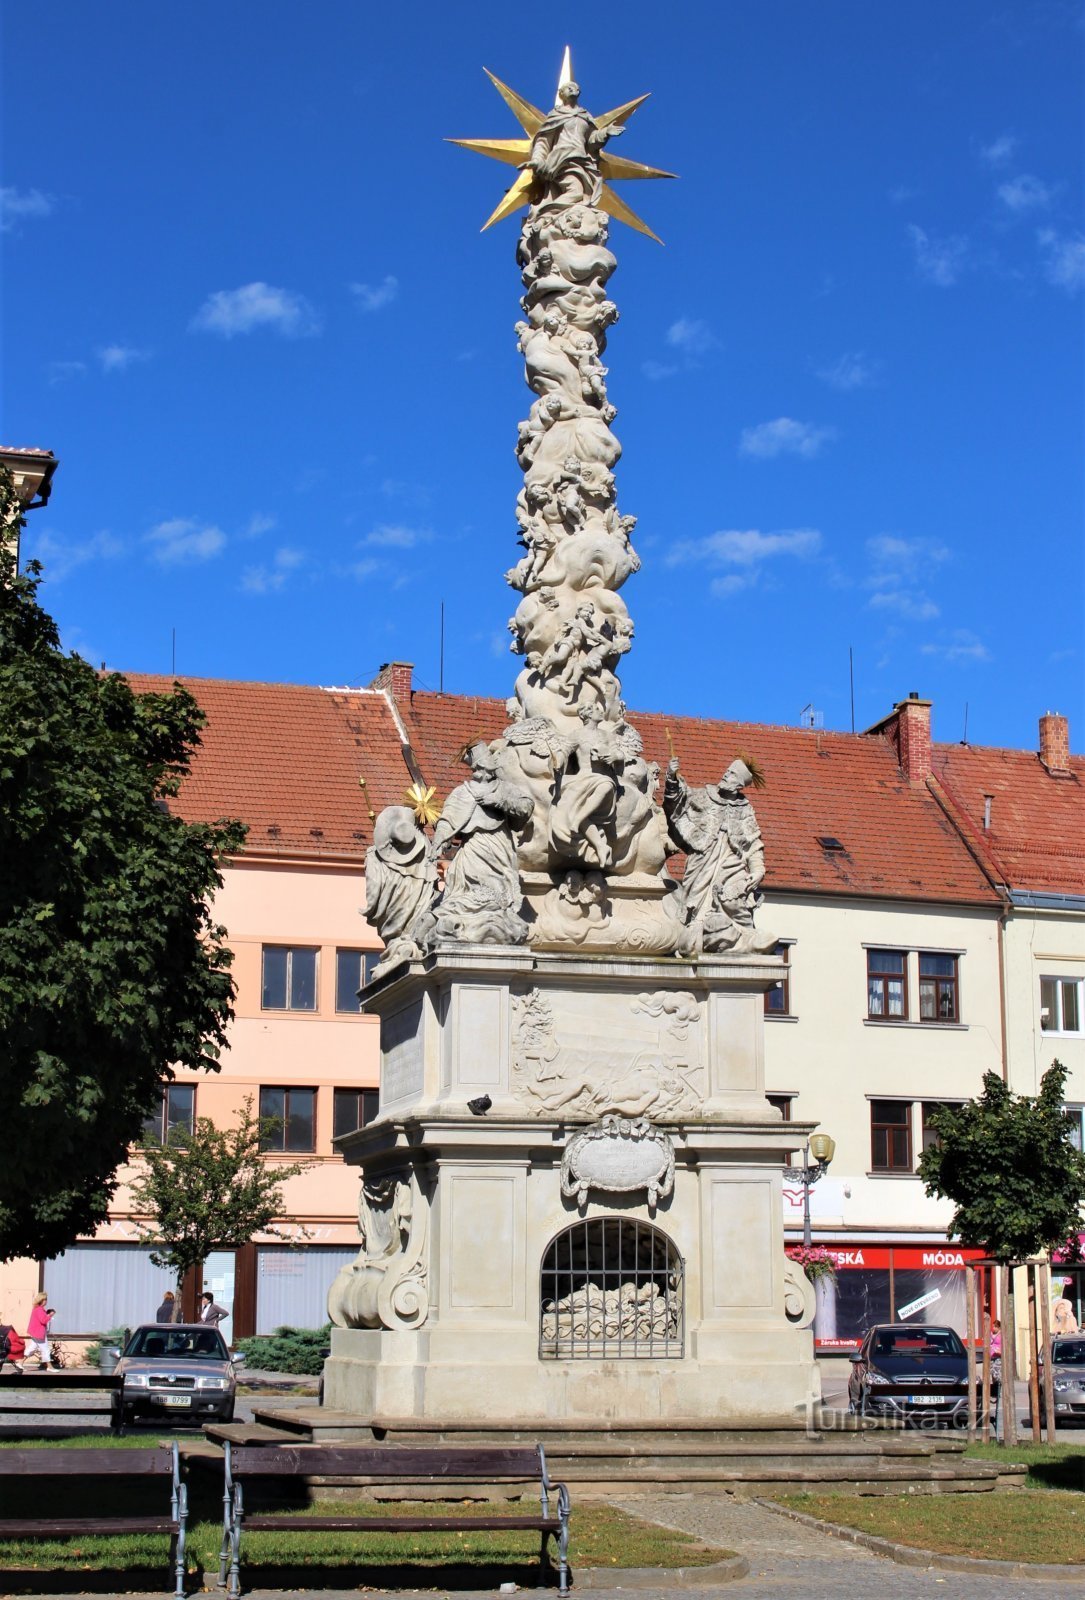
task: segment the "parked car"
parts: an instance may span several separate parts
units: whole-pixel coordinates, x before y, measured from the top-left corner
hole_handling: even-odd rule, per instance
[[[865,1416],[888,1416],[911,1420],[930,1416],[960,1425],[967,1422],[968,1399],[966,1350],[958,1334],[950,1327],[899,1323],[878,1325],[867,1331],[859,1351],[851,1357],[852,1365],[848,1391],[850,1411]]]
[[[1052,1362],[1054,1381],[1054,1405],[1057,1426],[1078,1419],[1085,1420],[1085,1337],[1062,1336],[1052,1340]],[[1040,1372],[1041,1400],[1042,1405],[1044,1376],[1042,1363]]]
[[[120,1354],[115,1370],[117,1386],[112,1399],[112,1423],[121,1430],[133,1417],[153,1416],[160,1422],[167,1416],[229,1421],[233,1418],[236,1389],[236,1367],[244,1362],[243,1354],[231,1355],[217,1328],[199,1324],[148,1324],[135,1328]]]

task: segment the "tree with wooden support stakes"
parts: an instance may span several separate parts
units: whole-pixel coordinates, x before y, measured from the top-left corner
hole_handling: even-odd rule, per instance
[[[941,1106],[930,1118],[939,1140],[922,1153],[918,1168],[928,1195],[949,1198],[956,1206],[946,1237],[980,1249],[999,1267],[1001,1281],[1002,1367],[1005,1386],[1004,1443],[1016,1443],[1014,1389],[1016,1332],[1013,1269],[1061,1247],[1075,1256],[1085,1194],[1085,1155],[1072,1143],[1072,1122],[1062,1105],[1067,1069],[1055,1060],[1042,1078],[1037,1096],[1016,1095],[996,1072],[985,1073],[981,1096],[960,1106]],[[1039,1430],[1035,1382],[1038,1361],[1034,1277],[1030,1284],[1034,1429]],[[989,1360],[989,1331],[984,1329],[985,1368]],[[1047,1337],[1044,1363],[1050,1373],[1050,1341]]]

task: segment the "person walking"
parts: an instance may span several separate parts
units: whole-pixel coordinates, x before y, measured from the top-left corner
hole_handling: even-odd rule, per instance
[[[217,1304],[210,1292],[205,1291],[201,1296],[202,1304],[199,1319],[201,1323],[217,1326],[231,1315],[229,1310]]]
[[[155,1322],[160,1323],[172,1323],[178,1320],[178,1307],[174,1293],[166,1289],[161,1303],[155,1315]]]
[[[25,1343],[27,1360],[36,1356],[40,1364],[47,1367],[50,1361],[50,1355],[48,1334],[50,1324],[56,1312],[46,1306],[47,1295],[42,1291],[34,1296],[28,1324]]]

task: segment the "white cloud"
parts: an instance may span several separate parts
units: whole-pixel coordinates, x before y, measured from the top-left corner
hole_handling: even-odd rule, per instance
[[[299,337],[317,334],[320,330],[319,318],[310,303],[300,294],[257,281],[232,290],[220,290],[211,294],[197,312],[190,323],[190,330],[216,333],[227,339],[265,327],[286,337]]]
[[[920,189],[902,184],[896,186],[889,191],[888,196],[891,202],[898,205],[905,203],[919,197]]]
[[[948,663],[969,662],[981,663],[991,660],[990,651],[974,633],[964,629],[956,629],[943,636],[942,642],[921,645],[921,654],[940,658]]]
[[[1038,242],[1044,257],[1044,273],[1049,282],[1072,293],[1085,285],[1085,235],[1063,236],[1050,229],[1043,229],[1038,234]]]
[[[981,148],[980,153],[982,159],[989,165],[993,167],[1001,167],[1006,165],[1016,151],[1019,141],[1015,135],[1007,133],[995,139],[991,144]]]
[[[360,547],[380,547],[392,549],[410,549],[431,539],[432,535],[429,530],[402,525],[391,525],[385,524],[374,528],[360,543]]]
[[[263,534],[272,530],[277,526],[277,518],[263,514],[257,513],[252,515],[242,532],[241,537],[247,539],[253,539],[259,537]]]
[[[22,220],[39,219],[49,216],[55,208],[55,201],[53,197],[35,188],[23,192],[12,186],[0,187],[0,231],[13,231]]]
[[[644,377],[653,382],[663,381],[674,376],[681,370],[678,365],[659,362],[650,358],[642,363],[641,370]]]
[[[933,540],[921,538],[910,539],[884,534],[866,540],[866,549],[871,568],[863,583],[871,592],[868,603],[872,609],[892,612],[906,620],[930,620],[940,614],[940,607],[926,591],[925,585],[936,569],[950,559],[951,553],[948,547]]]
[[[248,567],[242,573],[240,586],[244,592],[262,595],[282,590],[290,574],[303,565],[305,559],[304,552],[296,548],[283,546],[276,551],[270,564]]]
[[[712,568],[727,567],[735,569],[713,579],[709,591],[718,598],[725,598],[759,583],[765,564],[780,558],[811,559],[820,553],[822,541],[820,532],[813,529],[795,529],[769,533],[756,530],[722,530],[701,539],[682,541],[672,547],[666,557],[667,566],[694,563]]]
[[[93,561],[113,559],[122,553],[122,542],[105,529],[82,541],[72,541],[57,536],[47,529],[39,534],[30,536],[24,531],[23,548],[28,559],[40,560],[45,571],[45,576],[55,582],[62,581],[77,569]]]
[[[835,362],[817,371],[817,376],[832,387],[845,392],[871,386],[876,380],[877,364],[870,361],[864,352],[845,352]]]
[[[116,344],[111,344],[100,348],[96,352],[104,373],[108,373],[126,370],[130,366],[150,359],[150,350]]]
[[[176,565],[209,560],[221,553],[226,543],[226,536],[217,526],[199,523],[191,519],[177,518],[164,521],[152,528],[146,536],[146,541],[152,545],[152,558],[163,565]]]
[[[782,454],[794,454],[810,460],[819,453],[823,444],[836,437],[836,430],[830,427],[821,427],[784,417],[742,430],[739,447],[740,453],[762,459],[773,458]]]
[[[999,199],[1013,212],[1019,215],[1032,210],[1041,209],[1049,205],[1054,196],[1054,189],[1032,174],[1023,173],[999,185],[997,192]]]
[[[49,385],[54,385],[66,382],[86,374],[87,368],[86,363],[80,360],[61,360],[48,363],[47,370]]]
[[[700,320],[682,317],[671,324],[666,333],[666,341],[669,346],[680,351],[688,357],[698,358],[714,347],[716,340],[708,324]]]
[[[378,286],[353,281],[349,286],[357,306],[362,312],[371,313],[382,309],[394,301],[398,294],[398,281],[393,275],[387,275]]]
[[[957,282],[967,263],[968,253],[968,241],[964,236],[955,234],[939,237],[929,234],[918,225],[910,224],[908,231],[912,243],[917,271],[924,280],[940,287],[951,287]]]
[[[365,558],[350,565],[349,572],[359,581],[365,580],[378,572],[382,564],[376,558]]]

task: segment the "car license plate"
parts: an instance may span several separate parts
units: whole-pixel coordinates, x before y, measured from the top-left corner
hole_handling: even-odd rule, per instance
[[[162,1403],[168,1407],[182,1408],[191,1406],[191,1396],[187,1395],[166,1395],[161,1397]]]
[[[947,1397],[941,1396],[919,1395],[911,1395],[908,1398],[910,1404],[922,1406],[932,1406],[941,1405],[946,1403]]]

